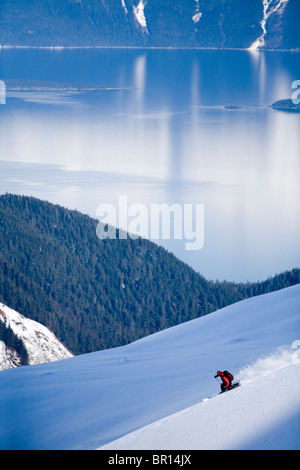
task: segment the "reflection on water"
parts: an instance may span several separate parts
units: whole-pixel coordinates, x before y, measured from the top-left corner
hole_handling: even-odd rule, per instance
[[[129,203],[196,203],[205,205],[205,247],[199,252],[187,252],[180,241],[161,241],[163,245],[207,277],[232,280],[257,280],[299,265],[299,242],[300,228],[298,207],[299,195],[299,116],[277,112],[267,106],[274,101],[291,96],[291,83],[300,77],[299,55],[286,53],[265,53],[238,51],[88,50],[84,51],[2,50],[0,54],[0,78],[8,83],[16,78],[24,89],[7,89],[7,104],[0,107],[1,171],[1,190],[37,196],[96,216],[96,207],[103,202],[117,204],[119,195],[127,195]],[[63,91],[55,88],[54,83],[65,83]],[[87,91],[90,83],[102,88]],[[226,109],[227,104],[238,105],[237,109]]]

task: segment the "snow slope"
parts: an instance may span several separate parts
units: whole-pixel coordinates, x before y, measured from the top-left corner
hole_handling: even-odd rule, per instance
[[[53,363],[18,368],[0,373],[0,407],[4,410],[0,424],[0,449],[96,449],[152,423],[165,436],[163,444],[169,447],[185,445],[184,438],[171,433],[170,427],[158,426],[155,422],[162,419],[169,424],[175,419],[174,433],[183,425],[178,422],[187,417],[181,435],[199,419],[205,427],[205,434],[199,437],[200,425],[197,440],[189,443],[188,447],[205,447],[208,443],[204,436],[215,436],[214,440],[208,439],[210,447],[242,448],[262,446],[268,448],[276,444],[270,437],[282,427],[285,431],[281,445],[294,447],[295,443],[295,429],[299,429],[299,400],[296,396],[299,389],[299,360],[295,346],[300,339],[300,284],[280,291],[245,300],[206,316],[149,336],[127,346],[80,356]],[[218,369],[228,369],[243,383],[242,387],[202,403],[203,399],[219,392],[219,385],[213,377]],[[216,407],[221,412],[231,416],[232,437],[221,441],[222,420],[216,422]],[[277,410],[268,430],[264,427],[266,415],[263,404]],[[144,430],[139,430],[134,439],[141,436],[141,441],[126,440],[128,446],[147,446],[143,440]],[[281,383],[275,379],[279,367],[284,374],[284,379]],[[277,357],[279,346],[284,352]],[[154,444],[149,436],[149,444]],[[254,380],[256,373],[260,376]],[[254,422],[259,424],[255,429]]]
[[[284,368],[280,367],[280,358],[272,357],[273,365],[279,369],[237,389],[215,397],[157,421],[103,447],[103,450],[218,450],[236,450],[240,449],[259,450],[269,449],[300,450],[300,364],[294,364],[288,361]]]
[[[0,320],[10,327],[17,336],[22,339],[28,354],[28,361],[30,365],[61,360],[67,358],[72,357],[72,355],[50,330],[41,324],[26,317],[0,302]],[[0,346],[0,371],[14,366],[17,362],[16,358],[9,359],[9,354],[13,353],[7,349],[2,341]]]

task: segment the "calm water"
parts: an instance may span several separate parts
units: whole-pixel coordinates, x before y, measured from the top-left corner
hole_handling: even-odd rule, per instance
[[[300,116],[271,110],[268,105],[279,99],[292,97],[292,81],[300,79],[300,54],[275,52],[151,50],[1,50],[0,54],[0,79],[7,84],[6,105],[0,105],[0,191],[31,195],[82,211],[94,217],[99,204],[108,203],[118,206],[119,196],[127,196],[128,205],[142,204],[148,207],[154,203],[204,204],[204,247],[197,251],[185,250],[185,240],[160,240],[162,244],[209,279],[258,280],[300,265],[299,177],[300,173]],[[227,104],[239,105],[239,109],[226,109]]]

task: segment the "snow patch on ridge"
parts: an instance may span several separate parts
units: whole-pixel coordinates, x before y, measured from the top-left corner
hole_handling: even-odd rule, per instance
[[[144,0],[140,0],[139,4],[136,6],[133,5],[133,8],[134,14],[138,22],[142,28],[147,29],[147,24],[145,15],[144,11],[145,5],[143,1]]]
[[[196,6],[195,13],[193,17],[192,18],[195,24],[198,23],[202,16],[202,13],[200,12],[199,5],[199,0],[195,0]]]
[[[200,11],[199,13],[195,14],[192,19],[193,19],[193,20],[195,24],[198,23],[201,18],[202,14]]]
[[[121,0],[123,8],[126,14],[128,13],[127,6],[126,8],[125,0]]]
[[[1,321],[11,328],[15,335],[21,338],[28,353],[28,359],[29,365],[31,365],[60,360],[72,357],[72,354],[65,348],[48,328],[39,323],[25,317],[19,313],[11,309],[0,302],[0,321]],[[5,365],[7,361],[7,349],[1,348],[2,353],[0,356],[0,370],[3,370],[7,368]],[[8,362],[14,363],[14,358],[13,361]]]
[[[265,46],[265,36],[267,32],[266,27],[267,22],[271,15],[278,12],[282,15],[289,0],[263,0],[263,18],[260,24],[263,31],[262,35],[249,47],[249,50],[256,50],[264,46]]]

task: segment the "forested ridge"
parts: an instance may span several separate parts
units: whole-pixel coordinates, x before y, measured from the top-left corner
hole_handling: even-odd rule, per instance
[[[199,0],[101,0],[88,0],[82,1],[72,0],[0,0],[0,42],[1,46],[68,47],[109,47],[113,46],[154,47],[186,47],[249,48],[264,32],[261,22],[263,19],[264,5],[262,0]],[[300,41],[299,24],[299,0],[291,0],[282,3],[281,8],[274,8],[280,2],[272,0],[268,10],[270,14],[265,28],[264,47],[268,49],[299,49]]]
[[[300,282],[300,269],[295,269],[259,283],[238,284],[230,282],[213,282],[206,279],[166,250],[145,239],[133,239],[99,240],[96,234],[98,221],[80,213],[33,198],[7,194],[0,197],[0,301],[24,315],[49,327],[74,355],[124,345],[147,335],[206,314],[242,299],[283,288]]]

